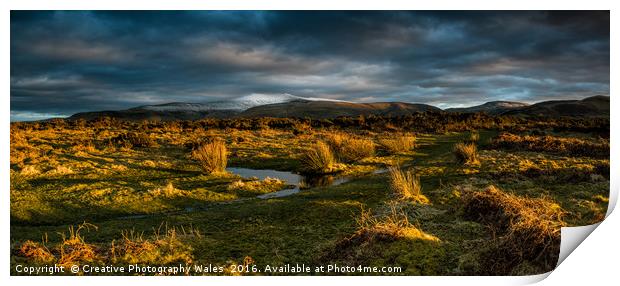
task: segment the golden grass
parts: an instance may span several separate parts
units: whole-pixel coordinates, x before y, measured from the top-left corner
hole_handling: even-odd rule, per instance
[[[395,204],[389,204],[389,212],[383,216],[374,216],[371,211],[362,209],[359,218],[356,218],[357,230],[353,237],[358,238],[362,237],[369,241],[384,240],[394,240],[400,238],[415,239],[440,242],[438,238],[432,235],[428,234],[411,224],[407,215],[403,210],[399,210]]]
[[[483,251],[479,261],[482,265],[480,272],[496,275],[505,275],[509,274],[522,263],[527,263],[538,265],[543,272],[553,269],[556,265],[559,252],[561,227],[566,225],[562,219],[564,213],[559,205],[549,199],[543,198],[527,198],[504,192],[492,185],[481,191],[467,191],[462,194],[463,206],[463,214],[466,218],[478,221],[489,226],[496,239],[488,248]]]
[[[587,140],[576,138],[568,138],[549,136],[540,136],[518,135],[507,133],[502,133],[491,141],[494,148],[500,148],[512,150],[520,150],[540,152],[548,152],[562,155],[577,156],[602,157],[609,157],[610,151],[609,140]]]
[[[20,246],[17,255],[27,258],[37,263],[52,263],[55,261],[55,257],[51,252],[44,244],[31,241],[32,240],[27,240]]]
[[[209,174],[216,173],[224,172],[226,168],[227,164],[227,149],[225,144],[223,140],[214,140],[210,142],[202,144],[192,152],[193,157],[199,162],[199,164],[203,171]]]
[[[202,237],[200,232],[191,227],[178,229],[176,228],[169,228],[166,226],[162,234],[158,229],[151,238],[145,239],[142,233],[138,233],[134,231],[122,231],[122,240],[112,242],[109,252],[110,261],[114,263],[130,263],[162,265],[166,265],[172,263],[182,263],[189,264],[193,262],[192,248],[183,242],[181,238],[188,239],[199,239]]]
[[[453,148],[453,153],[457,162],[461,164],[479,164],[478,153],[477,148],[475,144],[467,143],[456,143]]]
[[[419,177],[411,171],[404,171],[398,166],[389,167],[390,185],[393,192],[399,197],[405,199],[410,199],[416,202],[425,204],[429,202],[428,198],[423,195],[420,182]]]
[[[380,145],[386,150],[391,153],[398,153],[411,151],[415,147],[416,137],[411,134],[395,134],[387,138],[383,138],[378,140]]]
[[[38,243],[28,240],[21,244],[15,251],[17,256],[25,258],[30,262],[41,263],[56,263],[68,267],[85,263],[120,264],[132,263],[155,265],[167,265],[173,263],[182,263],[189,264],[193,262],[192,248],[183,241],[203,238],[198,230],[192,227],[178,227],[169,228],[163,224],[148,238],[143,238],[143,233],[130,230],[121,231],[122,240],[117,241],[113,240],[108,246],[87,243],[80,232],[98,228],[86,222],[76,227],[70,225],[68,235],[61,233],[62,241],[56,244],[51,251],[44,243]]]
[[[350,135],[343,133],[329,133],[326,137],[326,141],[330,146],[340,160],[344,162],[353,162],[361,160],[365,158],[372,157],[375,155],[375,145],[373,141],[365,138],[356,138]]]
[[[62,241],[58,246],[59,257],[58,264],[68,266],[78,264],[84,262],[90,263],[98,260],[97,249],[94,245],[85,242],[84,238],[80,235],[80,231],[84,230],[97,229],[96,226],[88,223],[84,223],[75,228],[73,225],[69,227],[69,233],[68,238],[63,232],[62,237]]]
[[[324,141],[319,141],[313,145],[302,154],[301,163],[303,168],[305,172],[321,174],[322,173],[328,173],[333,171],[336,161],[332,152],[329,147]]]

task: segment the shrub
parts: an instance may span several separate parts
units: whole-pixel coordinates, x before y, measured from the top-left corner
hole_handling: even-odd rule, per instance
[[[410,171],[403,171],[399,166],[389,167],[390,182],[390,186],[393,192],[398,196],[405,199],[411,199],[419,203],[429,203],[428,199],[422,194],[421,189],[421,185],[419,179],[419,177]]]
[[[315,173],[319,174],[332,172],[334,168],[333,168],[336,161],[328,145],[322,141],[319,141],[312,146],[303,153],[301,159],[302,167],[305,172],[311,173]]]
[[[397,153],[411,151],[415,146],[416,136],[409,134],[401,134],[399,135],[394,135],[393,137],[380,139],[379,144],[390,153]]]
[[[192,152],[193,157],[197,160],[199,164],[203,171],[209,174],[221,172],[224,172],[227,165],[227,149],[225,144],[223,140],[217,139],[211,142],[202,144]]]
[[[475,144],[467,143],[458,143],[454,145],[453,152],[457,162],[461,164],[475,164],[479,163],[478,156],[477,148]]]
[[[563,212],[560,206],[548,199],[542,198],[525,198],[504,192],[493,186],[489,186],[484,191],[466,191],[462,193],[463,207],[463,217],[477,221],[490,227],[497,238],[487,247],[480,250],[480,274],[505,275],[510,274],[521,265],[526,264],[535,265],[541,273],[552,270],[556,265],[559,252],[561,227],[565,225],[562,220]]]

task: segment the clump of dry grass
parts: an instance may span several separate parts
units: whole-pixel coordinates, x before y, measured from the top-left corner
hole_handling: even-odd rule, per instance
[[[432,241],[439,241],[439,239],[422,231],[410,223],[408,216],[403,210],[398,208],[395,203],[389,204],[389,211],[386,215],[380,216],[373,216],[371,211],[362,209],[359,217],[356,221],[358,228],[354,236],[354,237],[363,238],[368,241],[383,240],[394,240],[400,238],[410,238],[427,240]]]
[[[416,137],[411,134],[396,134],[387,138],[379,139],[379,144],[386,150],[391,153],[398,153],[411,151],[415,147]]]
[[[20,246],[18,250],[17,255],[27,258],[37,263],[51,263],[55,261],[55,257],[51,252],[44,244],[31,241],[32,240],[27,240]]]
[[[227,164],[227,149],[224,141],[219,139],[215,139],[210,142],[202,144],[195,149],[192,153],[193,158],[197,160],[199,164],[203,171],[209,174],[216,173],[224,172],[226,168]]]
[[[142,233],[138,233],[134,231],[122,231],[122,238],[119,242],[113,241],[109,252],[109,256],[112,263],[134,263],[143,264],[164,265],[172,263],[182,263],[189,264],[193,262],[192,248],[182,241],[185,239],[196,238],[201,238],[201,233],[192,227],[179,229],[166,227],[162,234],[161,232],[161,226],[150,239],[144,238]]]
[[[304,171],[308,173],[317,173],[315,174],[329,173],[333,171],[336,161],[332,152],[329,147],[324,141],[319,141],[314,144],[302,154],[301,160],[302,166]]]
[[[420,182],[419,177],[411,171],[404,171],[398,166],[389,167],[390,185],[393,192],[399,197],[405,199],[410,199],[416,202],[425,204],[429,202],[428,198],[423,195]]]
[[[523,262],[538,266],[544,272],[553,269],[557,262],[559,252],[561,227],[565,225],[562,219],[564,213],[559,205],[546,198],[526,198],[504,192],[492,185],[482,191],[467,191],[462,194],[463,206],[463,214],[465,218],[474,220],[489,226],[496,237],[493,243],[481,252],[479,261],[481,265],[480,270],[482,274],[503,275],[509,274]]]
[[[511,150],[520,150],[540,152],[548,152],[562,155],[577,156],[600,157],[609,157],[610,151],[609,140],[603,140],[593,141],[576,138],[566,138],[550,136],[533,136],[527,135],[523,136],[507,133],[503,133],[492,140],[492,144],[493,148],[501,148]]]
[[[456,143],[453,148],[453,153],[457,162],[461,164],[479,164],[478,153],[477,148],[475,144],[467,143]]]
[[[365,158],[372,157],[375,155],[375,144],[371,140],[363,138],[356,138],[350,135],[342,133],[331,133],[326,136],[327,142],[340,160],[346,162],[353,162],[361,160]]]
[[[149,190],[149,194],[155,197],[162,197],[169,198],[180,197],[188,195],[188,191],[182,190],[175,188],[172,182],[168,182],[168,184],[164,187],[157,188],[152,190]]]
[[[69,233],[68,238],[63,232],[62,237],[62,241],[57,248],[59,255],[58,263],[61,265],[75,265],[84,262],[91,263],[98,260],[97,248],[93,245],[85,242],[84,238],[79,234],[83,230],[97,229],[96,226],[88,223],[84,223],[75,228],[72,224],[69,228]]]
[[[398,208],[396,204],[389,204],[389,209],[386,214],[380,215],[375,215],[369,210],[362,209],[360,215],[356,218],[357,230],[351,235],[339,240],[332,246],[327,249],[319,258],[320,261],[327,261],[338,260],[344,258],[349,262],[353,264],[360,264],[369,255],[377,256],[371,250],[376,244],[387,243],[402,239],[411,240],[419,240],[434,243],[440,242],[439,238],[424,232],[417,227],[410,223],[408,216],[402,209]]]
[[[170,228],[162,223],[150,238],[144,238],[142,233],[131,230],[121,232],[122,237],[121,241],[112,241],[108,248],[101,244],[97,246],[86,242],[80,233],[85,230],[97,228],[91,224],[85,223],[76,227],[70,226],[68,236],[62,233],[62,241],[55,246],[51,251],[43,243],[36,243],[29,240],[21,244],[15,251],[18,256],[26,258],[29,262],[42,263],[56,263],[67,267],[84,263],[121,264],[133,263],[155,265],[168,265],[172,263],[180,263],[191,264],[193,260],[193,248],[185,242],[195,239],[203,238],[199,231],[191,226],[187,227],[176,227]]]

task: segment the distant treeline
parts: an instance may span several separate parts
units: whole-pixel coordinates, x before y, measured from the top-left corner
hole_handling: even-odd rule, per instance
[[[13,127],[22,128],[44,129],[55,128],[93,128],[97,129],[116,128],[145,130],[150,129],[180,128],[189,130],[215,128],[222,129],[257,130],[269,128],[278,129],[290,129],[294,132],[302,132],[310,128],[339,128],[343,129],[352,128],[373,131],[401,131],[427,133],[436,133],[457,132],[482,129],[495,129],[506,131],[520,132],[538,130],[548,130],[556,132],[573,132],[592,133],[604,138],[609,138],[610,122],[609,118],[565,117],[526,117],[502,115],[490,115],[483,113],[461,113],[423,112],[410,115],[398,116],[374,116],[340,117],[332,119],[286,118],[241,118],[221,119],[209,118],[191,121],[123,121],[108,117],[103,117],[91,120],[54,119],[45,121],[12,123]]]

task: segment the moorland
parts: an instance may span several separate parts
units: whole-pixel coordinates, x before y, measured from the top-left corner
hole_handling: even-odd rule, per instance
[[[559,252],[560,228],[601,222],[607,210],[609,187],[609,118],[554,117],[448,113],[429,111],[400,116],[343,116],[336,118],[239,118],[157,121],[128,121],[107,117],[88,119],[58,119],[36,122],[11,123],[10,169],[11,265],[81,264],[118,265],[133,263],[142,265],[209,264],[224,266],[225,275],[270,273],[237,273],[233,265],[279,266],[287,264],[373,266],[398,266],[402,272],[373,274],[400,275],[519,275],[542,273],[554,269]]]

